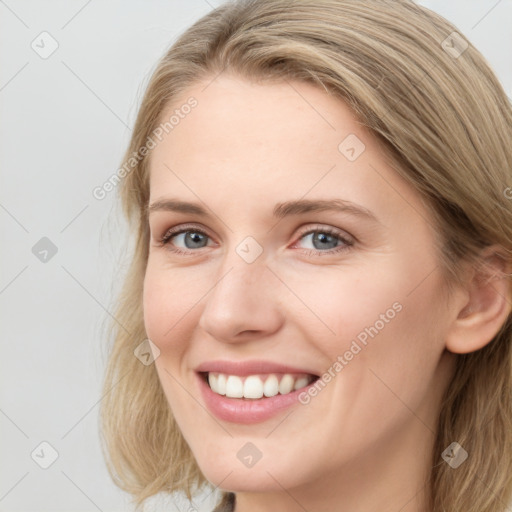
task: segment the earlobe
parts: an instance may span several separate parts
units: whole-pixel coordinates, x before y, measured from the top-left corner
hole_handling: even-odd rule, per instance
[[[512,308],[510,263],[500,255],[498,246],[487,247],[481,254],[480,265],[471,268],[465,291],[459,301],[457,316],[446,336],[446,348],[451,352],[461,354],[476,351],[487,345],[496,335],[511,313]]]

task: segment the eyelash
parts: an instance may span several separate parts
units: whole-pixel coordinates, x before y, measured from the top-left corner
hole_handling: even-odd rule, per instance
[[[343,244],[332,249],[321,251],[314,249],[304,250],[308,256],[318,256],[344,252],[350,249],[354,244],[354,242],[342,236],[341,233],[331,228],[329,228],[318,226],[319,227],[307,229],[299,235],[298,240],[312,233],[320,233],[335,237]],[[167,249],[174,253],[184,255],[189,255],[194,252],[197,250],[190,250],[186,251],[182,249],[170,246],[170,241],[173,237],[183,233],[191,232],[201,234],[208,238],[210,238],[208,234],[203,230],[192,225],[186,225],[177,229],[173,228],[164,233],[164,235],[158,240],[160,248],[166,246]]]

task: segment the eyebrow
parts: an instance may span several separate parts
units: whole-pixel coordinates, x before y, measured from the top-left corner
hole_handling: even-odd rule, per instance
[[[311,212],[330,211],[346,213],[363,218],[378,223],[380,223],[376,216],[366,208],[346,200],[339,199],[319,200],[310,200],[300,199],[279,203],[274,206],[273,212],[273,216],[278,219],[293,215],[298,215]],[[182,213],[193,214],[205,217],[209,216],[208,211],[199,204],[171,199],[162,199],[154,202],[147,207],[148,213],[159,211],[170,211]]]

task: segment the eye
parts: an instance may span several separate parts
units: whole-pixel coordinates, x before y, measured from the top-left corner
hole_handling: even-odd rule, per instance
[[[301,234],[299,241],[303,241],[303,248],[309,251],[310,254],[331,254],[337,252],[348,250],[355,242],[341,232],[340,232],[331,228],[323,227],[316,227]]]
[[[186,231],[173,235],[175,236],[170,237],[175,240],[174,243],[179,243],[179,239],[184,244],[186,249],[195,249],[205,247],[207,244],[207,235],[201,232],[197,231]]]
[[[354,244],[354,240],[340,231],[327,227],[317,226],[304,232],[300,236],[298,241],[292,247],[299,246],[311,256],[331,254],[349,250]],[[167,231],[159,240],[160,246],[166,246],[171,251],[178,254],[188,255],[196,251],[193,250],[201,249],[209,246],[210,237],[206,232],[196,226],[178,226]]]
[[[178,228],[173,228],[169,230],[160,238],[159,242],[161,246],[169,246],[168,249],[174,252],[184,254],[188,254],[191,250],[198,249],[208,246],[208,240],[211,238],[204,231],[194,226],[181,226]]]

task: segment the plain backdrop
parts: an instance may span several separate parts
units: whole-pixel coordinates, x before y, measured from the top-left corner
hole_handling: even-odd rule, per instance
[[[1,244],[0,287],[1,364],[0,421],[0,511],[130,511],[129,497],[113,485],[102,458],[98,433],[98,412],[105,359],[104,325],[109,316],[124,267],[122,257],[129,239],[115,202],[115,191],[102,200],[95,199],[91,193],[118,169],[146,83],[160,56],[186,27],[221,3],[210,0],[102,0],[8,0],[0,1],[0,227]],[[484,54],[512,98],[512,0],[427,0],[419,2],[449,19]],[[184,501],[156,499],[149,503],[146,510],[188,510]],[[196,502],[198,510],[211,510],[212,495]]]

